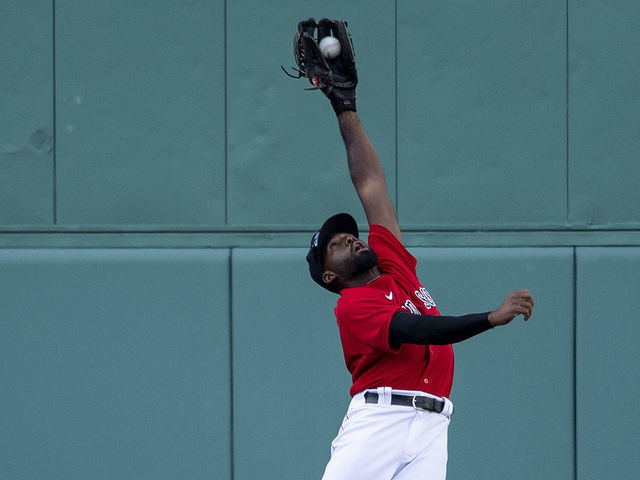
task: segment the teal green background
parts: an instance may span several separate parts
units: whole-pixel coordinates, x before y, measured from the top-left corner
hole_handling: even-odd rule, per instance
[[[0,3],[0,479],[285,479],[320,478],[349,399],[349,384],[332,309],[337,298],[311,283],[303,260],[312,233],[327,216],[338,211],[352,211],[366,233],[365,218],[348,176],[344,150],[332,111],[322,93],[305,91],[308,82],[286,78],[279,67],[293,65],[291,42],[297,22],[310,16],[347,19],[358,56],[358,112],[379,154],[408,248],[417,257],[419,276],[444,314],[494,309],[513,288],[530,288],[536,300],[535,316],[456,345],[455,414],[450,428],[449,479],[577,479],[634,478],[638,476],[640,361],[636,346],[640,249],[640,83],[640,4],[633,2],[491,0],[483,3],[404,0],[362,2],[258,1],[149,1],[9,0]]]

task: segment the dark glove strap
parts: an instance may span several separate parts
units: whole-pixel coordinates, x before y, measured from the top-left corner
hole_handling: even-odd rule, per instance
[[[327,95],[337,116],[348,110],[356,112],[356,106],[355,89],[342,89],[334,87]]]

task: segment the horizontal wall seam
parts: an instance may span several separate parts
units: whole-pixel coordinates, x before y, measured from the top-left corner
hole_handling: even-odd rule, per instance
[[[63,232],[31,233],[0,233],[0,248],[211,248],[307,248],[312,234],[310,231],[272,232],[189,232],[179,233],[145,232],[114,233],[84,232],[71,233]],[[408,247],[564,247],[587,246],[640,246],[640,231],[593,231],[571,232],[538,231],[524,232],[520,231],[468,232],[421,232],[403,231],[403,242]],[[362,231],[362,236],[366,238],[367,231]]]

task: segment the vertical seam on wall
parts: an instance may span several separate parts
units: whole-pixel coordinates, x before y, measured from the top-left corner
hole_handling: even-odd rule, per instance
[[[228,195],[229,191],[228,186],[228,117],[227,86],[228,82],[227,61],[227,1],[223,1],[223,17],[224,21],[223,34],[223,49],[224,65],[223,69],[224,79],[224,130],[224,175],[225,179],[224,192],[224,219],[225,225],[228,224]]]
[[[394,89],[395,112],[394,123],[395,131],[394,135],[395,157],[395,199],[396,215],[398,218],[398,223],[400,214],[399,207],[399,183],[398,179],[399,175],[398,146],[398,16],[397,11],[398,9],[397,0],[394,3],[394,23],[395,27],[394,42]]]
[[[577,387],[577,333],[578,322],[577,319],[578,299],[577,301],[578,289],[578,285],[577,247],[575,245],[573,248],[573,400],[574,420],[573,425],[574,447],[574,479],[578,480],[578,431],[577,433],[578,417],[577,400],[578,396]]]
[[[234,248],[229,249],[228,274],[228,300],[229,322],[229,388],[230,410],[230,432],[229,436],[230,446],[230,476],[231,480],[234,480],[234,465],[235,461],[234,456],[234,398],[233,353],[233,258]]]
[[[569,44],[570,40],[569,31],[569,0],[566,0],[565,5],[565,40],[566,54],[565,77],[565,90],[566,112],[565,127],[566,149],[566,223],[570,224],[570,153],[569,130],[569,118],[570,112],[569,108],[570,96],[570,80],[569,76],[570,64],[570,59]]]
[[[53,189],[52,193],[53,213],[53,224],[57,226],[57,175],[56,152],[57,136],[56,125],[57,121],[56,116],[56,96],[57,98],[56,89],[56,29],[55,0],[52,0],[52,83],[52,117],[53,122],[52,129],[52,177]]]

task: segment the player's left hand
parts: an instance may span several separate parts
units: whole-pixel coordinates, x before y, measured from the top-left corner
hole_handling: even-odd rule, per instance
[[[518,291],[511,292],[497,309],[489,313],[489,321],[492,326],[506,325],[510,322],[517,316],[521,314],[524,315],[524,320],[526,321],[530,318],[534,304],[533,298],[528,290],[516,290]]]

